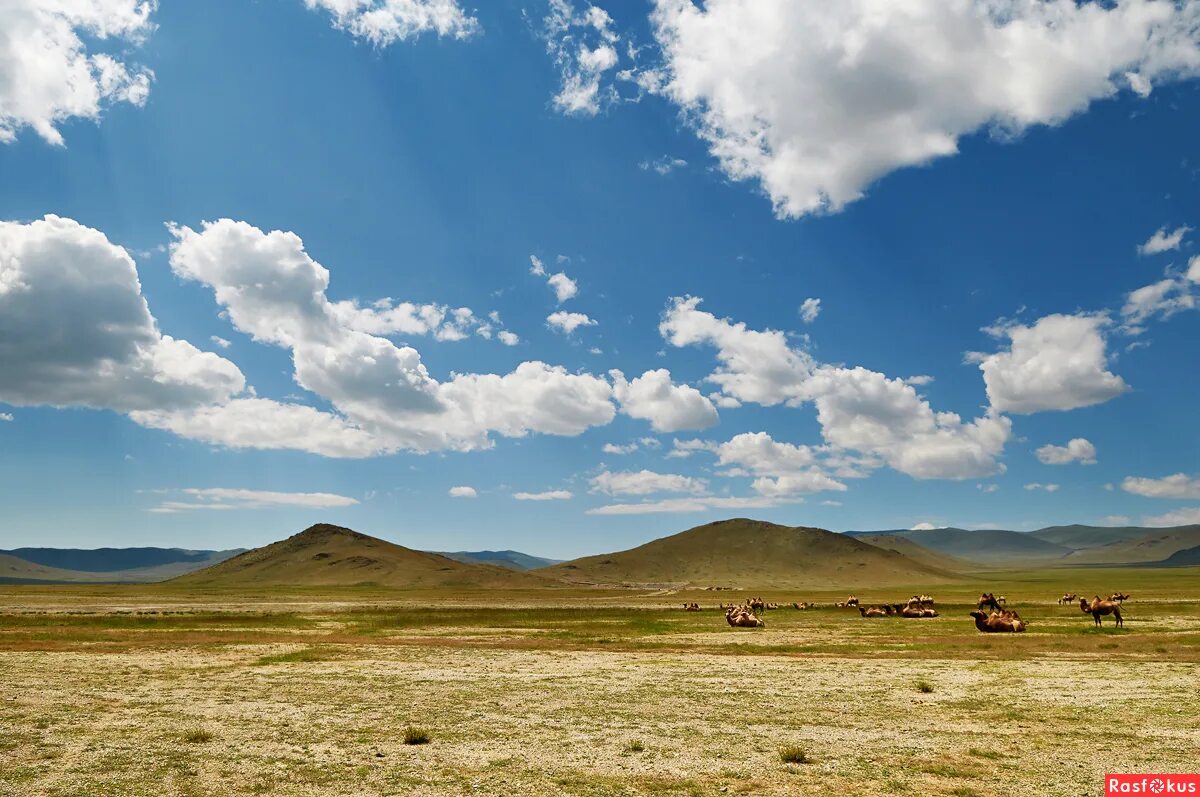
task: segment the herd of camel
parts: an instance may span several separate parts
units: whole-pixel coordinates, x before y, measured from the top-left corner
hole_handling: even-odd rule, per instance
[[[988,592],[980,595],[976,609],[969,614],[978,630],[985,633],[1019,633],[1026,631],[1027,623],[1017,611],[1006,608],[1007,598]],[[931,618],[939,616],[932,595],[913,595],[907,602],[864,606],[853,594],[844,601],[836,602],[835,607],[857,608],[863,618],[895,616],[907,618]],[[1092,615],[1096,626],[1102,626],[1101,616],[1113,615],[1117,627],[1123,627],[1121,604],[1131,596],[1117,591],[1104,600],[1097,595],[1090,601],[1073,593],[1065,593],[1058,601],[1059,605],[1071,604],[1078,600],[1082,613]],[[767,602],[759,596],[741,604],[720,604],[730,627],[765,627],[766,623],[759,615],[767,610],[779,609],[779,604]],[[790,607],[799,610],[815,608],[816,604],[805,602],[793,602]],[[684,611],[699,612],[702,608],[696,603],[683,603]]]

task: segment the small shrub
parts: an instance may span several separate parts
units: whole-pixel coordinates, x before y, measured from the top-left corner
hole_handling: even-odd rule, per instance
[[[805,748],[797,745],[791,745],[780,748],[779,753],[780,760],[784,763],[795,764],[806,764],[810,762],[810,758]]]
[[[960,786],[951,790],[949,793],[952,797],[981,797],[981,794],[977,791],[969,787],[964,786]]]
[[[405,728],[403,735],[403,743],[407,745],[422,745],[430,742],[430,735],[425,729],[419,728],[411,725]]]
[[[203,728],[198,728],[187,731],[184,735],[184,741],[188,743],[199,744],[207,743],[213,740],[215,737],[213,733]]]
[[[644,743],[640,740],[630,740],[625,747],[625,751],[629,753],[639,753],[644,751],[645,749]]]
[[[930,681],[922,679],[917,681],[915,685],[917,691],[927,694],[934,692],[934,686]]]
[[[976,757],[992,760],[996,760],[1001,759],[1002,755],[999,751],[981,749],[972,747],[967,750],[969,754]]]

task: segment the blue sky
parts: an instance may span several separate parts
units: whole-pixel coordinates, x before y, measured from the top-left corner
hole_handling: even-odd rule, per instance
[[[5,508],[0,545],[233,547],[261,544],[327,520],[423,549],[515,548],[559,558],[620,548],[721,517],[744,516],[837,529],[1200,522],[1199,312],[1200,149],[1197,6],[1147,1],[1102,9],[1052,2],[1056,25],[1038,11],[943,20],[944,8],[871,30],[859,5],[763,3],[755,16],[735,1],[576,4],[418,2],[405,8],[371,0],[355,14],[325,0],[148,4],[102,0],[93,19],[73,17],[45,0],[19,0],[3,25],[48,32],[69,72],[0,49],[0,69],[39,89],[0,88],[0,498]],[[814,43],[814,18],[836,35]],[[936,44],[946,64],[922,58]]]

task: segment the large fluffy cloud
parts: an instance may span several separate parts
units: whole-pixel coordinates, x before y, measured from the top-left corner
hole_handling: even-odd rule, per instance
[[[735,400],[766,405],[815,403],[825,441],[840,449],[857,451],[916,478],[978,478],[1003,469],[997,460],[1011,432],[1011,422],[994,411],[967,423],[954,413],[935,412],[910,383],[862,368],[846,368],[819,364],[806,352],[790,345],[785,333],[773,330],[757,331],[698,309],[699,298],[674,299],[660,325],[660,331],[671,345],[707,344],[715,349],[720,366],[708,378]]]
[[[701,299],[697,297],[674,298],[659,326],[660,334],[673,346],[708,345],[714,347],[721,365],[707,380],[719,385],[725,394],[737,400],[770,406],[785,402],[797,402],[803,395],[804,385],[816,365],[811,356],[790,346],[784,333],[774,330],[759,331],[750,329],[742,322],[732,322],[699,309]]]
[[[862,368],[823,367],[817,371],[807,391],[816,405],[823,435],[834,446],[880,457],[892,468],[918,479],[964,479],[988,476],[1004,469],[997,461],[1011,434],[1011,421],[993,411],[966,423],[952,412],[937,412],[905,381]]]
[[[641,76],[643,84],[675,101],[695,122],[697,131],[730,178],[759,181],[780,216],[795,217],[821,210],[835,210],[860,197],[872,182],[896,169],[956,153],[959,137],[986,128],[1008,137],[1032,126],[1057,124],[1127,87],[1145,96],[1155,83],[1195,73],[1200,65],[1200,4],[1149,0],[1100,3],[1065,0],[811,0],[706,0],[656,0],[651,22],[665,60],[661,70]]]
[[[601,377],[574,373],[537,361],[523,363],[508,374],[456,374],[441,383],[426,370],[418,350],[363,331],[362,316],[328,300],[329,272],[307,254],[298,235],[283,231],[264,232],[246,223],[225,219],[203,225],[201,231],[172,226],[171,266],[179,276],[209,285],[234,326],[259,341],[291,350],[297,384],[329,401],[342,417],[371,436],[382,450],[470,450],[490,446],[489,432],[515,437],[534,432],[575,436],[591,426],[609,423],[615,415],[611,386]]]
[[[189,343],[162,334],[144,299],[134,261],[122,247],[112,244],[102,233],[71,220],[51,215],[31,223],[0,222],[0,400],[15,405],[79,406],[126,412],[151,409],[180,409],[224,401],[244,390],[245,378],[234,364],[215,354],[200,351]]]
[[[1024,414],[1050,410],[1067,410],[1103,403],[1128,390],[1128,386],[1121,377],[1109,372],[1104,331],[1112,323],[1104,314],[1054,314],[1039,319],[1031,325],[1015,323],[988,328],[995,337],[1008,339],[1010,344],[1007,350],[989,354],[971,353],[967,359],[979,363],[992,407],[998,411]]]
[[[654,431],[667,433],[685,430],[694,430],[707,428],[717,423],[718,414],[711,401],[697,390],[687,385],[676,385],[672,383],[670,372],[666,369],[648,371],[628,382],[623,373],[615,369],[609,372],[613,382],[615,396],[624,414],[649,421]]]
[[[0,142],[14,141],[19,130],[28,126],[49,143],[59,145],[64,141],[56,125],[69,118],[97,119],[106,105],[120,101],[142,106],[148,95],[153,72],[124,61],[129,45],[138,45],[151,30],[150,16],[156,4],[151,0],[3,0],[0,4]],[[113,52],[96,51],[99,47]]]
[[[320,9],[329,13],[335,26],[380,47],[415,37],[423,33],[430,32],[459,39],[468,38],[479,30],[478,21],[465,13],[455,0],[303,0],[309,9]]]

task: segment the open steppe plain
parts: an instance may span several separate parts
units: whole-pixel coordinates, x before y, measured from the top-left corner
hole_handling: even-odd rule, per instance
[[[46,797],[122,795],[958,795],[1101,795],[1105,772],[1195,772],[1200,753],[1200,571],[1114,568],[983,574],[963,585],[851,590],[866,603],[900,601],[917,591],[933,593],[942,616],[930,620],[862,619],[856,610],[832,607],[847,592],[545,589],[516,592],[398,591],[368,587],[206,591],[169,585],[0,587],[0,794]],[[967,614],[982,589],[1004,595],[1031,625],[1026,634],[979,635]],[[1132,594],[1122,631],[1054,601],[1065,590],[1091,595],[1119,589]],[[764,629],[730,629],[716,606],[752,595],[776,602],[817,601],[822,609],[767,611]],[[427,744],[404,744],[409,727],[426,732]],[[690,600],[706,611],[683,612]]]

